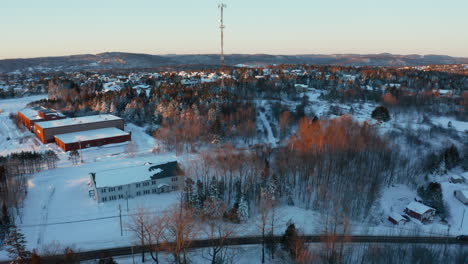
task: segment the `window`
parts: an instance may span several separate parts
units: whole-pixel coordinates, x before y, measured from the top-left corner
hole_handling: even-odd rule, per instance
[[[138,196],[142,195],[141,194],[141,192],[139,191],[135,194]]]
[[[119,199],[123,199],[123,195],[121,194],[119,194],[118,197]]]
[[[177,182],[178,180],[178,178],[176,177],[174,177],[170,180],[173,182]]]
[[[111,192],[115,191],[115,187],[110,187],[108,191]]]
[[[143,186],[149,186],[150,183],[149,182],[145,182],[144,181]]]
[[[152,185],[156,185],[156,181],[154,179],[152,182]]]
[[[150,193],[150,190],[146,190],[143,192],[145,195]]]
[[[118,188],[118,191],[120,191],[124,188],[122,186],[118,186],[117,190]]]
[[[102,202],[106,202],[107,200],[106,196],[105,198],[104,196],[102,199]]]
[[[137,183],[136,186],[138,188],[142,185],[139,183]]]
[[[102,188],[101,191],[101,193],[106,193],[106,189],[104,188]]]
[[[152,189],[152,193],[154,194],[157,193],[157,189]]]

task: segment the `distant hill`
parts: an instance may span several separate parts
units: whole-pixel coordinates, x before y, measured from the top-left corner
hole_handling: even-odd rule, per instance
[[[118,69],[149,68],[168,66],[193,65],[200,65],[213,66],[219,64],[219,55],[215,54],[171,55],[158,55],[112,52],[107,53],[78,55],[54,57],[49,57],[0,60],[0,73],[17,72],[77,71],[92,70]],[[250,65],[257,66],[271,64],[323,64],[362,66],[411,66],[435,64],[455,64],[468,63],[468,58],[453,57],[441,55],[396,55],[384,53],[382,54],[370,54],[366,55],[352,54],[320,55],[279,55],[257,54],[231,54],[225,56],[226,65]]]

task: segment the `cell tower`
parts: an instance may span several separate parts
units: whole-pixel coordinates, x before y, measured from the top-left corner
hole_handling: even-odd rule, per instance
[[[224,30],[225,26],[223,20],[223,14],[224,8],[228,7],[225,5],[227,4],[221,3],[217,6],[220,10],[220,23],[221,41],[221,51],[220,55],[221,71],[221,87],[224,87]]]

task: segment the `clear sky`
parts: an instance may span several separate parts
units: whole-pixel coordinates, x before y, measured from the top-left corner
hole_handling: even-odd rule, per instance
[[[468,0],[291,0],[287,1],[265,0],[226,0],[225,21],[225,53],[311,54],[358,53],[437,54],[468,57]],[[211,0],[23,0],[0,0],[0,58],[54,56],[115,51],[156,54],[194,54],[219,52],[219,12],[217,8],[218,1]]]

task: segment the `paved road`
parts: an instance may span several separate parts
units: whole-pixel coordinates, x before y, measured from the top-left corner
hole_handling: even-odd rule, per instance
[[[468,245],[468,241],[460,241],[453,237],[420,237],[398,236],[353,236],[343,237],[340,236],[332,238],[337,242],[352,243],[386,243],[413,244],[417,243],[422,244],[451,244]],[[98,259],[104,257],[130,255],[133,253],[140,253],[143,249],[139,247],[119,247],[117,248],[113,248],[81,252],[76,253],[75,260],[80,261]],[[224,243],[231,246],[242,245],[247,245],[262,244],[262,238],[258,236],[253,236],[251,237],[240,237],[227,239]],[[212,246],[217,240],[194,240],[190,247],[193,248],[204,248]],[[313,243],[320,243],[328,240],[329,237],[325,236],[303,236],[303,238],[306,242]],[[54,257],[41,258],[48,263],[54,263],[58,259],[63,259],[63,256],[52,256]],[[281,240],[281,236],[268,237],[268,241],[272,241],[278,244]],[[5,264],[10,262],[0,262],[0,264]],[[165,245],[171,245],[169,243]]]

